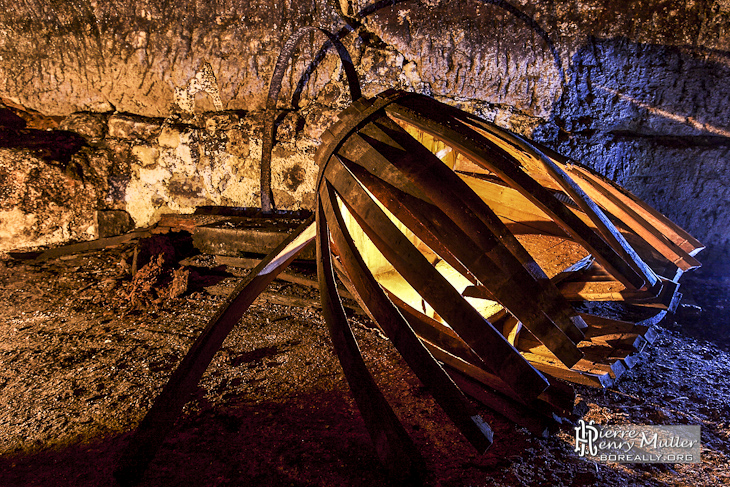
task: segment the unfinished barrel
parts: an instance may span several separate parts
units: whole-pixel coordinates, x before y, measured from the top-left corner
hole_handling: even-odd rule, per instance
[[[370,99],[359,99],[339,115],[339,120],[325,133],[316,157],[320,168],[318,187],[320,228],[326,229],[330,251],[331,265],[423,381],[429,385],[424,363],[430,358],[463,392],[538,433],[571,413],[573,390],[562,381],[605,387],[636,363],[636,354],[656,337],[652,327],[679,302],[678,281],[683,273],[700,265],[694,256],[704,247],[686,232],[616,184],[584,166],[474,116],[421,95],[390,90]],[[615,305],[632,313],[619,320],[600,314],[600,310]],[[427,349],[426,359],[413,347]],[[444,384],[429,384],[443,393]]]

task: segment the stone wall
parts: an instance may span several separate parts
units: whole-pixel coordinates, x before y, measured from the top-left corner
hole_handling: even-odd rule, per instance
[[[28,121],[21,131],[55,128],[57,137],[82,136],[84,144],[63,157],[51,155],[46,145],[1,143],[0,162],[0,250],[98,236],[98,211],[125,210],[139,227],[151,224],[162,211],[191,211],[200,203],[257,207],[261,112],[274,63],[285,38],[302,25],[318,25],[339,33],[353,56],[366,97],[391,86],[428,94],[536,139],[608,175],[656,207],[708,245],[702,259],[714,273],[730,272],[730,217],[728,185],[730,32],[730,2],[723,0],[672,1],[668,0],[561,0],[550,2],[516,0],[302,1],[180,0],[40,2],[0,0],[0,101]],[[285,78],[279,107],[283,109],[273,161],[275,198],[279,208],[312,208],[315,168],[312,158],[320,134],[337,111],[349,102],[344,75],[335,54],[326,55],[308,77],[304,75],[325,39],[313,35],[300,51]],[[33,205],[23,185],[58,195]],[[30,175],[42,167],[49,168],[36,185]]]

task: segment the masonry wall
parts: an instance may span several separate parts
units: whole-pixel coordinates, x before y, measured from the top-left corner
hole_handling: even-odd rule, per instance
[[[543,2],[489,0],[372,2],[360,1],[206,1],[181,0],[44,2],[44,0],[0,3],[0,101],[23,121],[5,117],[0,151],[0,250],[98,237],[100,213],[124,210],[138,227],[152,224],[162,212],[189,212],[202,203],[257,207],[262,109],[276,58],[287,36],[303,25],[318,25],[339,33],[353,56],[366,97],[392,87],[428,94],[536,139],[614,179],[689,230],[709,247],[700,257],[712,273],[730,273],[730,217],[728,185],[730,33],[730,2],[724,0],[672,1],[571,0]],[[312,158],[322,131],[350,100],[336,54],[327,54],[308,77],[304,75],[325,39],[314,34],[298,53],[294,66],[285,77],[279,108],[287,111],[279,128],[273,163],[275,200],[280,208],[313,208],[316,169]]]

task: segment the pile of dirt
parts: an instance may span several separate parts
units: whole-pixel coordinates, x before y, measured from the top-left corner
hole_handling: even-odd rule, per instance
[[[155,251],[143,262],[140,242],[44,261],[0,259],[0,460],[0,484],[7,486],[113,486],[112,472],[128,438],[201,330],[247,270],[223,264],[213,256]],[[224,343],[143,481],[144,486],[194,485],[351,486],[389,485],[343,377],[322,318],[317,289],[278,279],[254,304]],[[425,459],[428,486],[577,486],[600,485],[712,486],[730,484],[730,407],[730,361],[723,335],[699,337],[703,318],[722,315],[717,309],[680,312],[678,323],[668,323],[656,344],[643,353],[643,360],[610,390],[576,389],[588,410],[584,419],[604,424],[700,424],[702,428],[702,464],[607,464],[587,462],[574,452],[574,432],[569,428],[548,439],[536,438],[486,409],[480,410],[495,432],[495,443],[485,455],[478,455],[460,435],[392,347],[362,314],[353,314],[354,329],[369,367]],[[730,288],[724,282],[713,282],[714,303],[726,303]],[[304,279],[316,279],[314,266],[300,266],[289,270]],[[690,292],[697,298],[705,295],[699,286]],[[720,329],[720,321],[703,325]]]

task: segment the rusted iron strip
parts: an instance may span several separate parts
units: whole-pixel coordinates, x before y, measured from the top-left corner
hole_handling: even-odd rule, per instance
[[[176,369],[133,435],[123,453],[114,474],[120,484],[126,486],[138,485],[145,471],[172,427],[213,357],[220,348],[224,340],[256,298],[296,257],[315,237],[315,224],[313,215],[286,238],[279,246],[260,262],[234,290],[205,328]]]
[[[346,232],[345,224],[337,206],[336,196],[327,182],[320,189],[320,198],[327,219],[338,225],[331,227],[330,233],[340,253],[342,264],[359,294],[368,297],[366,304],[369,310],[381,328],[423,384],[428,388],[438,403],[462,433],[478,451],[485,452],[492,444],[492,432],[488,425],[474,409],[448,375],[432,357],[394,305],[388,299],[366,266],[352,240]]]
[[[316,213],[317,223],[317,256],[319,283],[323,312],[335,350],[351,390],[372,440],[377,454],[381,462],[396,479],[415,481],[423,474],[423,461],[414,444],[376,384],[363,360],[356,340],[350,328],[335,285],[329,241],[329,231],[320,200]]]
[[[274,141],[276,106],[281,88],[281,83],[290,59],[293,57],[296,47],[305,35],[316,32],[322,32],[328,39],[328,43],[336,48],[347,78],[352,101],[359,100],[362,96],[356,70],[348,52],[337,36],[326,30],[318,27],[308,26],[299,29],[287,39],[278,57],[270,83],[267,99],[262,139],[261,178],[261,208],[264,213],[271,213],[274,209],[273,194],[271,188],[271,160]]]
[[[347,180],[339,174],[330,175],[331,168],[339,167],[346,171],[345,167],[331,162],[327,169],[327,180],[331,182],[340,196],[347,195],[343,201],[370,239],[395,268],[472,348],[495,374],[500,375],[519,395],[527,400],[535,397],[547,387],[547,381],[529,365],[492,325],[464,300],[448,282],[403,235],[364,191],[354,179]]]
[[[549,215],[568,233],[596,257],[606,269],[627,285],[639,289],[648,283],[605,242],[602,237],[594,232],[560,201],[519,167],[503,150],[461,122],[451,117],[446,116],[433,105],[412,97],[408,97],[388,106],[388,114],[398,117],[426,132],[443,139],[477,163],[496,173],[511,186],[517,189],[543,211]]]
[[[503,273],[521,289],[520,294],[530,295],[529,304],[511,305],[503,303],[514,314],[528,326],[533,326],[542,338],[548,339],[549,330],[554,327],[575,342],[582,340],[581,328],[585,326],[578,316],[549,281],[541,269],[518,242],[512,246],[519,247],[524,255],[522,263],[503,243],[506,239],[505,234],[514,237],[499,219],[464,182],[437,158],[391,120],[383,118],[363,127],[358,135],[368,144],[377,149],[380,157],[390,161],[418,186],[428,193],[436,205],[444,211],[469,238],[465,242],[471,241],[477,244],[483,254],[477,255],[468,264],[461,255],[460,259],[483,283],[496,282],[495,288],[503,284],[494,274],[494,270],[486,268],[490,261],[502,269]],[[453,246],[453,252],[461,247],[458,238]],[[429,215],[424,217],[425,222],[438,215]],[[545,330],[545,334],[536,328],[541,325]],[[496,235],[492,229],[496,229],[501,233]],[[526,315],[531,308],[535,311]],[[478,267],[486,272],[479,272]]]

